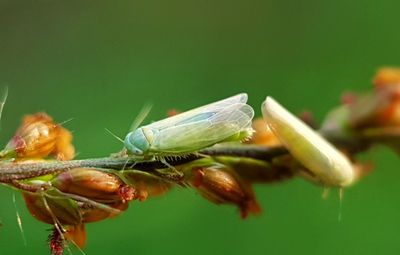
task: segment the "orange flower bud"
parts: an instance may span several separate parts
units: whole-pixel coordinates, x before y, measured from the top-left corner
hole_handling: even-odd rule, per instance
[[[25,202],[30,213],[37,219],[42,222],[50,224],[55,224],[53,216],[62,224],[69,225],[76,225],[81,223],[82,219],[77,203],[73,200],[68,198],[64,198],[60,197],[58,193],[53,190],[48,190],[47,193],[53,197],[48,197],[43,194],[37,193],[28,193],[24,192],[23,195]],[[45,198],[46,204],[44,201]]]
[[[353,104],[349,106],[349,119],[350,125],[354,128],[396,126],[400,124],[400,85],[397,86],[392,86],[382,87],[378,90],[374,91],[374,93],[365,95],[361,97]]]
[[[64,226],[63,229],[58,228],[54,227],[51,234],[50,234],[48,239],[50,251],[51,251],[51,255],[60,255],[64,254],[64,250],[66,246],[66,241],[69,241],[80,248],[83,248],[86,242],[86,233],[84,224],[80,224],[78,225],[68,226]]]
[[[386,109],[382,109],[379,113],[376,120],[379,126],[398,126],[400,123],[400,98],[398,98],[392,102]]]
[[[376,89],[375,95],[376,99],[376,116],[374,119],[375,124],[379,126],[396,126],[400,124],[400,68],[387,67],[379,70],[376,75],[373,82]]]
[[[273,133],[269,128],[267,124],[263,118],[258,118],[253,121],[253,122],[252,126],[255,131],[252,137],[247,143],[252,144],[264,145],[269,146],[277,146],[281,144],[279,140]]]
[[[193,169],[193,174],[191,182],[194,187],[198,190],[203,197],[217,204],[234,204],[239,207],[243,218],[247,217],[248,213],[258,214],[261,210],[254,196],[254,194],[250,185],[239,180],[237,176],[227,168],[222,169],[220,168],[209,167],[205,168],[197,168]]]
[[[66,233],[64,233],[64,237],[67,241],[71,241],[72,242],[79,247],[82,248],[85,246],[87,237],[86,234],[86,232],[84,224],[78,224],[80,225],[67,226],[66,229]]]
[[[351,91],[347,91],[343,93],[341,97],[341,103],[344,105],[351,105],[357,102],[359,95],[355,92]]]
[[[83,222],[88,223],[100,221],[109,218],[114,217],[118,215],[124,211],[128,209],[129,204],[121,201],[109,204],[105,204],[105,205],[120,211],[119,213],[114,211],[109,210],[88,205],[81,206],[81,212],[83,216]]]
[[[170,117],[174,116],[180,113],[181,113],[181,112],[175,109],[171,109],[167,111],[167,116]]]
[[[72,146],[72,141],[73,137],[70,131],[60,126],[58,126],[59,131],[58,135],[54,152],[51,154],[55,155],[56,159],[59,160],[70,160],[74,158],[75,156],[75,149],[73,145]]]
[[[130,185],[132,185],[138,194],[138,200],[142,201],[146,200],[148,196],[154,196],[163,194],[168,191],[171,187],[170,183],[164,181],[158,177],[153,175],[146,172],[134,170],[123,171],[124,178],[128,180]]]
[[[241,180],[250,183],[270,183],[282,181],[293,177],[295,173],[289,164],[286,164],[286,162],[281,162],[282,156],[277,156],[273,159],[271,163],[264,161],[250,158],[240,157],[218,156],[220,157],[213,157],[213,160],[229,167],[239,176]]]
[[[75,194],[81,196],[98,201],[112,202],[117,201],[129,201],[136,198],[136,193],[133,187],[125,185],[120,178],[113,174],[90,168],[77,168],[57,175],[52,181],[52,185],[61,191],[67,193]]]
[[[375,88],[380,89],[386,86],[396,85],[400,85],[400,68],[387,67],[379,69],[375,77],[373,83],[375,87]]]
[[[44,113],[38,113],[24,117],[22,125],[17,131],[13,138],[9,142],[6,147],[1,153],[2,158],[3,157],[11,156],[19,158],[43,158],[51,155],[60,160],[68,160],[74,158],[74,148],[71,143],[72,139],[72,136],[69,131],[54,122],[51,117]]]

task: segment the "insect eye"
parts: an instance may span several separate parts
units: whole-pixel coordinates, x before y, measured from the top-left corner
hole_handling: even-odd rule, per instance
[[[133,154],[138,155],[142,155],[143,153],[143,151],[137,148],[133,148],[132,151]]]

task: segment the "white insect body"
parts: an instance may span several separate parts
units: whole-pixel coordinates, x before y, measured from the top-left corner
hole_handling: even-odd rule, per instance
[[[308,170],[312,172],[319,182],[327,186],[336,186],[343,187],[351,185],[355,179],[354,169],[349,159],[326,140],[278,103],[272,97],[267,97],[262,106],[263,115],[268,125],[274,133],[296,159],[304,165]]]

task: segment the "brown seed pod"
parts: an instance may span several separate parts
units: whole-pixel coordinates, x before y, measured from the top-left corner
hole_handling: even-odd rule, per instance
[[[120,178],[113,174],[96,169],[90,168],[77,168],[64,172],[58,175],[52,180],[51,184],[62,192],[74,194],[98,201],[109,203],[121,201],[129,201],[136,198],[136,192],[133,187],[124,184],[124,183]]]
[[[83,222],[88,223],[100,221],[109,218],[114,217],[118,215],[124,211],[128,209],[129,204],[121,201],[103,205],[106,207],[102,208],[86,204],[81,204],[80,206],[80,210],[83,216]],[[107,209],[107,207],[111,208],[113,209]],[[114,209],[116,210],[111,210]]]
[[[261,210],[256,200],[250,184],[244,182],[228,168],[211,167],[205,167],[193,168],[191,183],[199,192],[204,197],[214,203],[219,204],[233,204],[239,207],[243,218],[246,218],[249,213],[258,214]]]
[[[34,217],[40,221],[50,224],[54,224],[56,219],[60,224],[71,225],[79,225],[82,221],[82,217],[77,204],[74,200],[64,197],[62,197],[54,190],[45,191],[47,195],[40,193],[30,193],[24,192],[23,195],[26,204],[29,211]]]
[[[134,170],[127,170],[122,172],[123,175],[126,180],[130,182],[128,183],[133,186],[137,192],[139,201],[143,201],[146,200],[148,196],[154,196],[163,194],[171,188],[171,184],[162,180],[161,178],[146,172]]]

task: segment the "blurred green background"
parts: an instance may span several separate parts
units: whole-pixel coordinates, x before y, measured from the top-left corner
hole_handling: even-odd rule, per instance
[[[259,106],[266,95],[272,95],[294,112],[311,109],[319,122],[328,110],[337,104],[342,92],[348,90],[368,90],[375,71],[383,65],[400,65],[399,1],[255,1],[184,1],[180,0],[112,1],[40,0],[34,1],[0,0],[0,86],[9,86],[9,96],[2,119],[1,144],[5,144],[12,135],[24,114],[45,111],[59,122],[75,118],[65,126],[74,132],[74,142],[81,158],[103,156],[121,149],[121,144],[106,132],[105,127],[123,136],[142,105],[147,102],[155,103],[149,119],[157,120],[164,117],[168,109],[175,108],[184,110],[243,92],[249,93],[249,103],[260,113]],[[338,223],[339,203],[337,191],[333,189],[328,200],[321,199],[322,189],[299,178],[276,185],[256,186],[256,194],[265,212],[260,216],[241,221],[236,208],[210,204],[192,191],[178,188],[164,196],[141,203],[133,202],[129,210],[118,218],[87,225],[88,237],[87,254],[387,254],[398,251],[400,240],[400,185],[399,158],[385,148],[367,154],[368,159],[376,161],[376,170],[356,185],[345,191],[342,212],[342,221]],[[3,186],[0,190],[0,218],[3,225],[0,229],[0,254],[47,254],[46,238],[50,227],[30,217],[18,193],[17,205],[23,220],[27,246],[23,242],[17,226],[11,191]]]

